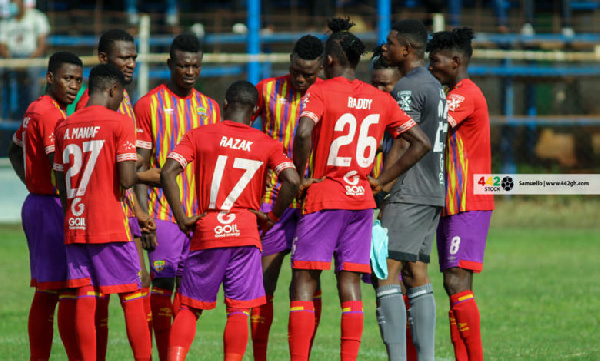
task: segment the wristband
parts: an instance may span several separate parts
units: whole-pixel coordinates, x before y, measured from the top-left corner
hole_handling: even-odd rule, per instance
[[[267,212],[267,217],[272,221],[275,223],[279,221],[280,218],[275,216],[272,210],[268,213]]]

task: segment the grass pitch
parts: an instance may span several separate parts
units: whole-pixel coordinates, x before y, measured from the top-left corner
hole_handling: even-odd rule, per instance
[[[555,198],[499,200],[492,221],[483,273],[475,276],[475,295],[481,314],[485,360],[600,360],[599,332],[600,328],[600,268],[598,258],[600,254],[600,226],[597,221],[600,205],[597,199]],[[0,360],[28,360],[27,317],[33,291],[29,287],[28,251],[21,226],[0,226],[0,273],[3,277],[0,286]],[[340,310],[332,271],[323,274],[323,315],[311,359],[317,361],[339,359],[339,330]],[[222,332],[225,322],[224,306],[219,302],[217,309],[204,313],[198,323],[196,339],[188,356],[189,360],[222,360]],[[289,360],[287,341],[289,267],[284,267],[275,297],[275,316],[269,348],[269,357],[273,360]],[[436,357],[443,361],[454,359],[449,337],[447,314],[449,306],[441,282],[435,255],[429,268],[437,304]],[[364,329],[359,360],[386,360],[385,348],[381,342],[375,316],[374,294],[370,285],[362,285],[365,315]],[[117,299],[114,295],[111,301],[108,360],[132,360],[126,336],[122,313]],[[67,360],[56,330],[51,360]],[[252,360],[250,343],[244,360]]]

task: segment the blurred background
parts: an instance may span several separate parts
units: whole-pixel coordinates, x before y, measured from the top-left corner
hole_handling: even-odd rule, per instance
[[[255,83],[264,78],[288,73],[289,53],[295,40],[308,32],[326,39],[326,19],[335,16],[349,16],[356,25],[353,30],[371,49],[384,40],[393,21],[410,18],[423,20],[431,31],[448,30],[458,26],[470,26],[476,31],[475,50],[469,72],[487,98],[492,124],[493,173],[597,173],[600,168],[600,39],[600,1],[470,0],[270,0],[195,1],[77,0],[0,0],[0,177],[1,207],[13,203],[15,209],[7,212],[18,216],[24,191],[5,158],[10,138],[19,125],[27,105],[42,93],[47,57],[54,51],[71,50],[83,58],[87,73],[97,63],[96,48],[99,35],[110,28],[124,28],[138,40],[138,61],[134,81],[128,90],[134,101],[168,78],[169,73],[165,63],[172,37],[184,31],[192,31],[203,41],[205,62],[196,88],[221,103],[228,84],[239,79],[247,79]],[[370,81],[368,54],[359,66],[359,78]],[[14,32],[15,21],[27,22],[27,31]],[[19,47],[27,51],[9,51]]]

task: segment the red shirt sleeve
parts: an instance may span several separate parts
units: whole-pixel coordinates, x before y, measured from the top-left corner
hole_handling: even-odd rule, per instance
[[[55,133],[56,126],[61,119],[64,119],[64,115],[59,109],[50,111],[41,116],[39,122],[39,129],[46,155],[55,152]]]
[[[131,161],[136,161],[137,159],[135,141],[136,143],[136,137],[134,125],[130,118],[120,114],[118,116],[125,119],[119,122],[120,128],[117,135],[116,148],[116,162]]]
[[[307,117],[311,119],[316,123],[318,123],[322,117],[325,109],[324,104],[324,100],[320,88],[318,88],[313,85],[307,91],[305,95],[302,100],[303,104],[303,110],[300,117]]]
[[[194,161],[195,154],[195,150],[194,135],[197,132],[193,130],[186,133],[182,139],[171,152],[167,157],[175,160],[184,168],[190,163]]]
[[[84,91],[84,92],[81,96],[75,107],[76,112],[77,111],[84,108],[87,104],[89,100],[89,88]]]
[[[450,125],[454,128],[474,112],[474,104],[472,98],[463,92],[456,89],[449,93],[447,98],[448,112],[448,116],[447,118]]]
[[[55,149],[53,167],[54,170],[60,172],[64,172],[63,158],[62,139],[62,129],[64,128],[57,126],[55,133]]]
[[[20,126],[17,130],[13,135],[13,137],[12,139],[15,144],[21,147],[23,146],[23,124],[22,122]]]
[[[291,168],[295,169],[293,162],[286,156],[284,152],[283,145],[277,141],[273,141],[273,144],[271,152],[269,156],[269,168],[274,170],[277,176],[279,176],[280,172],[287,168]]]
[[[401,134],[407,131],[416,125],[415,121],[401,109],[397,102],[390,96],[386,98],[387,100],[387,109],[388,121],[386,129],[394,138],[396,138]]]
[[[147,97],[143,97],[135,104],[134,109],[134,113],[136,117],[136,124],[137,128],[136,131],[137,135],[136,140],[136,147],[149,150],[153,149],[152,137],[151,114],[150,105]]]

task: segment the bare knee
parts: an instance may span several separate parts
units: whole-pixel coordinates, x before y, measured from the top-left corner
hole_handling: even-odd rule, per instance
[[[292,273],[292,280],[290,286],[290,301],[312,301],[316,290],[321,271],[319,270],[308,270],[294,269]]]
[[[448,295],[453,295],[465,291],[472,289],[472,280],[473,274],[471,270],[469,270],[458,268],[451,268],[443,271],[444,277],[444,287]]]
[[[414,288],[422,286],[426,284],[431,283],[427,273],[427,264],[419,261],[415,262],[405,262],[402,271],[402,276],[403,282],[407,288]]]

